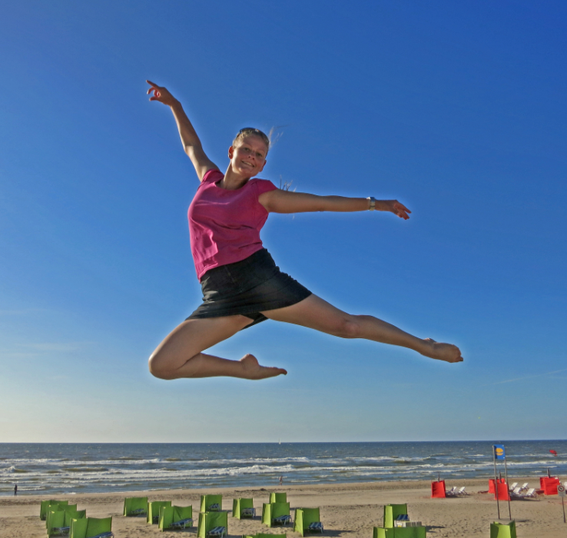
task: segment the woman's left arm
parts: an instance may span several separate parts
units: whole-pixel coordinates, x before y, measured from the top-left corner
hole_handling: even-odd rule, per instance
[[[259,197],[259,202],[268,212],[283,213],[317,212],[321,211],[344,212],[352,212],[369,210],[371,203],[369,199],[365,198],[356,198],[337,196],[320,196],[311,194],[292,192],[278,189],[262,193]],[[411,211],[402,204],[396,200],[375,200],[375,209],[381,211],[388,211],[393,213],[403,219],[407,220]]]

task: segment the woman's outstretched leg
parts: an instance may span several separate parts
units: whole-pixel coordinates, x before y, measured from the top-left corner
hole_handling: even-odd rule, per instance
[[[287,373],[285,369],[261,366],[253,355],[248,354],[239,360],[230,360],[203,353],[203,351],[222,341],[228,339],[253,321],[245,316],[229,316],[227,317],[186,320],[174,329],[158,346],[149,359],[149,370],[155,376],[163,379],[194,378],[225,376],[249,379],[263,379]]]
[[[421,339],[375,317],[366,315],[351,315],[342,311],[315,295],[312,295],[297,304],[288,307],[262,312],[265,316],[271,319],[301,325],[344,338],[361,338],[374,341],[408,348],[416,351],[424,356],[449,362],[459,362],[463,360],[459,348],[451,344],[439,343],[431,339]]]

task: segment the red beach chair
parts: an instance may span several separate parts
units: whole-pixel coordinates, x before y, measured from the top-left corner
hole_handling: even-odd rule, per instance
[[[434,498],[446,498],[446,490],[445,481],[443,480],[438,480],[440,481],[435,481],[431,483],[431,488],[432,492],[431,497]]]
[[[495,480],[493,479],[489,479],[489,488],[488,493],[494,493],[494,495],[496,491],[495,486]],[[498,483],[505,483],[505,480],[501,478],[499,480],[498,478]]]
[[[503,501],[510,500],[510,492],[507,483],[504,481],[498,483],[498,499],[499,501]],[[496,496],[495,494],[495,498],[496,500]]]
[[[545,495],[557,495],[558,493],[557,487],[561,483],[557,477],[541,477],[540,480],[540,485]]]

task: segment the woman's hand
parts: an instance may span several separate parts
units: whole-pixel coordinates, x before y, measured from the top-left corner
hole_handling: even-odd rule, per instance
[[[402,204],[396,200],[376,200],[376,210],[384,211],[388,211],[393,213],[399,217],[405,220],[410,219],[409,214],[411,211]]]
[[[168,90],[164,87],[160,87],[151,81],[147,80],[146,82],[151,86],[146,93],[151,96],[149,101],[158,101],[168,106],[173,106],[177,101]]]

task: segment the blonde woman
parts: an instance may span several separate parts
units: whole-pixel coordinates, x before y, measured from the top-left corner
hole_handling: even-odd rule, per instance
[[[269,181],[255,178],[263,171],[271,143],[265,133],[253,128],[245,128],[238,133],[228,151],[229,162],[224,174],[207,156],[196,132],[178,100],[165,88],[148,80],[150,101],[157,101],[169,107],[176,121],[182,144],[195,169],[200,184],[188,211],[191,245],[194,262],[203,293],[203,303],[164,339],[150,357],[149,366],[152,374],[163,379],[192,378],[226,376],[250,379],[263,379],[288,373],[282,368],[262,366],[253,355],[248,354],[239,360],[232,360],[205,353],[207,349],[229,338],[242,329],[268,319],[300,325],[343,338],[358,338],[409,348],[427,357],[452,363],[462,361],[461,352],[456,346],[414,336],[386,322],[369,315],[354,315],[344,312],[317,296],[278,268],[260,240],[260,231],[270,213],[382,211],[389,212],[403,219],[408,219],[410,210],[396,200],[381,200],[335,196],[321,196],[278,189]]]

